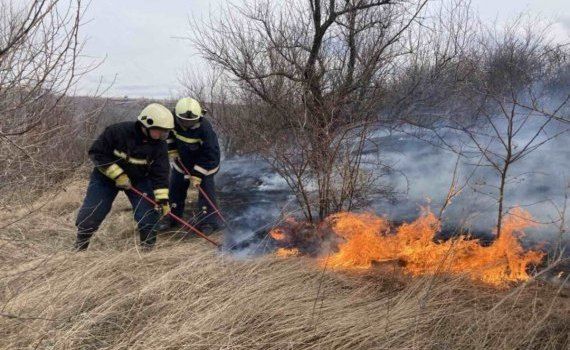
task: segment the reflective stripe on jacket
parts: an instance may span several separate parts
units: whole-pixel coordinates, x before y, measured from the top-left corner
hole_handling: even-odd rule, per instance
[[[115,178],[124,172],[132,179],[137,179],[149,177],[155,190],[168,188],[169,174],[169,166],[166,141],[152,140],[144,135],[138,122],[122,122],[108,126],[94,142],[89,150],[89,156],[97,168],[111,178]]]
[[[175,128],[171,133],[167,141],[169,154],[177,154],[184,165],[190,172],[194,176],[202,177],[215,174],[219,170],[220,156],[220,152],[218,138],[210,122],[205,117],[201,117],[200,124],[193,128],[184,128],[175,122]]]

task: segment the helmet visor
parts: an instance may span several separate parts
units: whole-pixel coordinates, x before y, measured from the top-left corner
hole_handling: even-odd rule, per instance
[[[182,120],[193,121],[199,120],[201,116],[199,115],[194,114],[190,111],[187,111],[187,112],[179,114],[177,114],[177,117]]]

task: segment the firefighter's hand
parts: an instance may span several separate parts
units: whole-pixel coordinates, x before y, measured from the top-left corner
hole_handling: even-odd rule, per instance
[[[168,153],[169,160],[171,160],[171,161],[179,158],[180,157],[179,152],[175,149],[171,150],[169,150]]]
[[[171,210],[168,201],[163,201],[156,203],[158,204],[156,208],[155,208],[162,216],[166,216]]]
[[[115,183],[117,187],[123,189],[127,190],[130,189],[132,185],[131,184],[129,177],[124,173],[120,175],[115,179]]]
[[[199,177],[195,176],[190,176],[190,180],[193,187],[197,187],[201,185],[202,181],[203,180]]]

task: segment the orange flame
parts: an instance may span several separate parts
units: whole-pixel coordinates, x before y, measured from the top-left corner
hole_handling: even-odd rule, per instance
[[[289,257],[298,256],[299,254],[299,250],[296,248],[286,249],[288,248],[279,248],[278,250],[277,248],[276,254],[278,257],[285,258]]]
[[[275,228],[270,231],[270,236],[276,240],[280,241],[285,239],[286,237],[285,233],[281,230],[279,228]]]
[[[532,225],[530,213],[520,209],[516,209],[504,219],[501,236],[487,248],[475,240],[470,240],[463,236],[442,242],[434,242],[434,237],[440,228],[440,222],[433,213],[426,211],[414,222],[401,225],[395,234],[389,234],[389,225],[387,220],[371,214],[339,213],[330,218],[334,232],[343,238],[344,242],[339,245],[339,251],[329,257],[327,264],[334,268],[369,268],[374,261],[396,260],[403,263],[405,271],[413,275],[433,274],[438,273],[465,274],[474,280],[478,280],[497,286],[503,286],[509,282],[524,281],[530,278],[526,271],[528,264],[539,264],[544,254],[536,251],[524,251],[517,237],[523,234],[522,230]]]
[[[500,287],[510,282],[524,281],[530,278],[526,271],[529,264],[539,264],[544,255],[541,251],[525,251],[518,239],[523,234],[523,229],[533,226],[531,214],[518,208],[504,218],[501,235],[490,246],[482,246],[478,241],[462,236],[445,241],[435,242],[434,237],[439,232],[441,224],[436,216],[427,210],[423,210],[419,218],[412,222],[403,224],[393,232],[387,219],[371,213],[340,213],[330,216],[326,221],[333,233],[343,240],[338,245],[338,251],[332,254],[326,259],[321,259],[320,263],[336,269],[363,269],[370,268],[374,262],[397,261],[403,265],[404,271],[414,276],[439,273],[464,274],[472,279]],[[282,248],[277,250],[277,255],[284,257],[299,255],[299,250]],[[281,241],[287,238],[287,233],[278,229],[271,231],[272,237]]]

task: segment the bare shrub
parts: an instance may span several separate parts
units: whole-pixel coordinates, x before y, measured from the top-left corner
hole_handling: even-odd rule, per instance
[[[82,46],[77,38],[84,9],[81,0],[71,2],[36,0],[25,4],[4,0],[0,5],[0,88],[0,166],[3,170],[0,176],[0,190],[24,183],[31,189],[35,186],[43,186],[47,181],[60,176],[83,159],[83,151],[77,147],[82,143],[76,138],[85,131],[83,121],[89,117],[90,113],[75,107],[70,97],[77,81],[90,67],[79,65],[78,58]]]
[[[448,98],[435,108],[408,104],[415,115],[404,118],[405,123],[420,127],[423,131],[428,130],[427,134],[420,133],[416,134],[439,147],[444,147],[464,156],[469,162],[475,159],[481,159],[478,166],[492,169],[497,178],[473,188],[481,194],[492,197],[497,203],[496,231],[500,236],[502,220],[507,210],[505,206],[506,189],[520,174],[512,174],[513,165],[519,163],[553,139],[568,135],[570,128],[568,113],[570,94],[562,88],[568,63],[568,50],[564,45],[554,44],[548,35],[548,28],[520,17],[505,28],[488,27],[478,24],[471,42],[463,48],[457,59],[457,64],[449,66],[451,75],[459,77],[462,72],[469,72],[460,79],[452,80],[454,84],[443,84]]]
[[[458,16],[453,30],[443,27],[443,21],[422,19],[426,1],[296,1],[285,4],[272,1],[247,2],[242,6],[226,8],[223,18],[194,26],[197,36],[194,41],[206,59],[221,71],[220,75],[235,104],[245,106],[247,116],[238,130],[249,137],[251,149],[266,159],[286,181],[295,194],[308,221],[320,220],[332,212],[354,209],[365,204],[372,193],[389,195],[391,191],[379,182],[386,169],[380,159],[372,159],[370,148],[374,146],[373,132],[378,130],[387,97],[395,82],[414,61],[416,51],[428,44],[440,43],[424,52],[427,60],[442,59],[432,66],[433,75],[437,76],[460,50],[453,48],[463,45],[465,40],[461,27],[466,16]],[[412,84],[404,89],[393,104],[409,98],[418,86]],[[426,33],[448,29],[449,36],[423,36],[423,28]],[[462,12],[463,2],[456,2],[446,14]],[[397,114],[406,112],[405,108],[394,108]]]

